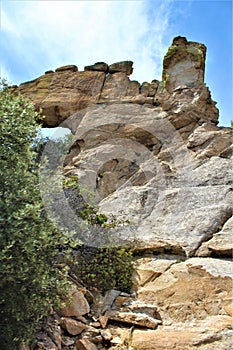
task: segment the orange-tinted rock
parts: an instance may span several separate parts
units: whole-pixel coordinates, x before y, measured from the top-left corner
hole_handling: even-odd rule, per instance
[[[74,72],[78,71],[78,67],[75,65],[68,65],[60,67],[55,70],[57,72],[70,71]]]
[[[96,345],[91,342],[87,339],[83,338],[84,339],[79,339],[76,344],[77,348],[77,350],[97,350],[97,349]]]
[[[71,301],[67,300],[66,306],[60,310],[61,314],[66,317],[73,316],[77,316],[75,317],[81,316],[87,314],[90,310],[90,309],[89,305],[82,292],[76,289],[75,289],[70,292],[70,300]]]
[[[81,332],[87,328],[87,326],[86,325],[80,322],[73,319],[69,318],[62,317],[60,323],[62,328],[66,329],[69,334],[73,335],[77,335],[81,333],[83,333]]]
[[[30,99],[35,104],[36,108],[41,109],[45,117],[43,122],[45,126],[53,127],[59,125],[64,120],[79,110],[83,109],[98,102],[104,81],[105,77],[105,73],[101,72],[93,71],[78,72],[70,69],[62,71],[57,71],[52,74],[46,74],[30,82],[24,83],[20,85],[17,91]]]

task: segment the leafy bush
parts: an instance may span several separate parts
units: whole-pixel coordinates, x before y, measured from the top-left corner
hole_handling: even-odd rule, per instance
[[[1,349],[13,350],[17,349],[21,341],[30,339],[39,321],[48,314],[50,307],[58,305],[62,296],[66,291],[67,281],[65,277],[68,269],[59,270],[56,264],[56,259],[61,247],[65,247],[67,243],[62,233],[58,231],[52,222],[47,219],[40,197],[38,174],[35,168],[35,155],[32,150],[31,146],[37,134],[38,126],[36,122],[39,116],[31,103],[21,96],[13,96],[5,86],[0,91],[0,141],[1,147],[0,170],[0,345]]]
[[[114,288],[118,289],[122,291],[129,292],[131,288],[132,284],[132,273],[133,269],[132,260],[132,251],[128,250],[124,248],[114,247],[108,247],[96,249],[94,248],[82,247],[78,256],[77,266],[75,272],[87,287],[95,287],[104,292],[110,289]]]

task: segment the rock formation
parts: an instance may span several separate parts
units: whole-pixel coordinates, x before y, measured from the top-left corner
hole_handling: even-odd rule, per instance
[[[132,61],[120,62],[111,65],[101,62],[85,67],[85,71],[78,71],[77,66],[66,66],[49,72],[33,81],[22,84],[13,90],[30,98],[38,109],[42,108],[44,116],[44,126],[54,127],[59,125],[69,127],[74,135],[70,153],[65,157],[65,176],[78,175],[80,184],[95,193],[100,213],[106,214],[108,218],[117,218],[115,226],[106,228],[119,241],[124,237],[125,243],[135,251],[133,296],[115,293],[110,308],[93,316],[92,325],[80,315],[63,314],[60,324],[63,330],[62,340],[45,349],[157,349],[181,349],[225,350],[233,347],[231,328],[232,318],[232,265],[231,261],[233,242],[232,235],[232,132],[230,128],[218,127],[218,110],[204,82],[206,47],[202,44],[187,41],[184,37],[176,37],[164,58],[162,80],[140,84],[129,79],[132,69]],[[90,319],[89,306],[85,305]],[[68,335],[76,336],[72,340]]]

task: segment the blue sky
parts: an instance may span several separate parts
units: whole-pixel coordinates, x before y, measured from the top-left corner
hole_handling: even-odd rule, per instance
[[[53,69],[65,64],[76,64],[82,71],[84,66],[100,61],[111,63],[129,59],[134,61],[134,73],[132,77],[140,82],[156,79],[161,80],[162,68],[162,59],[174,37],[178,35],[186,36],[188,40],[202,42],[207,46],[207,55],[205,80],[211,91],[213,99],[218,102],[217,106],[220,111],[220,120],[219,125],[229,126],[233,118],[232,101],[232,1],[222,0],[218,1],[192,0],[180,1],[176,0],[112,1],[71,1],[1,0],[1,34],[0,49],[1,77],[7,78],[10,83],[17,84],[33,79],[43,74],[46,70]]]

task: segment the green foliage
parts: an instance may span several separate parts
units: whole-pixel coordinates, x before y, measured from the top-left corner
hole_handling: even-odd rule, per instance
[[[164,59],[163,61],[165,66],[167,67],[168,64],[175,53],[177,53],[178,50],[182,49],[182,46],[171,45],[168,49],[168,50],[165,56],[164,55]]]
[[[233,128],[233,120],[231,120],[231,128]]]
[[[76,273],[87,287],[92,287],[94,286],[103,292],[103,293],[108,290],[114,288],[118,289],[122,291],[129,292],[131,288],[132,284],[132,273],[133,269],[132,260],[132,251],[128,250],[124,248],[114,247],[108,247],[96,249],[91,252],[84,248],[78,259],[77,265],[77,269]]]
[[[94,225],[104,226],[108,219],[107,215],[100,213],[96,213],[98,212],[98,208],[87,204],[85,209],[78,210],[77,213],[81,218],[89,223],[89,224]]]
[[[107,215],[106,215],[102,213],[98,214],[97,214],[94,219],[94,223],[95,223],[101,226],[105,224],[106,223],[108,219]]]
[[[164,69],[163,71],[162,82],[164,88],[165,88],[168,80],[169,76],[167,72],[168,71]]]
[[[79,179],[77,175],[70,175],[70,176],[64,179],[63,179],[62,183],[64,188],[68,189],[70,188],[75,189],[79,189],[79,183],[78,185]]]
[[[40,196],[38,174],[34,166],[35,154],[31,147],[37,134],[38,126],[36,122],[39,116],[31,103],[21,96],[13,96],[4,85],[0,92],[0,141],[1,147],[0,170],[0,345],[1,349],[13,350],[17,349],[21,341],[30,339],[39,321],[47,315],[50,307],[58,305],[62,296],[66,291],[67,282],[66,277],[68,269],[59,270],[56,260],[61,247],[66,245],[63,234],[57,230],[52,222],[48,220],[43,208]]]

